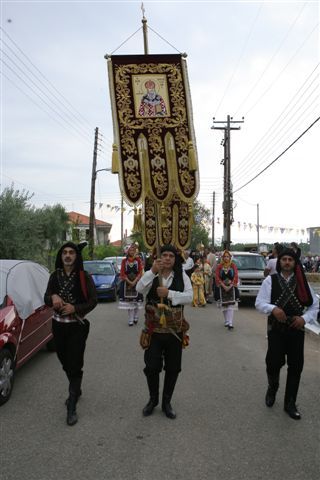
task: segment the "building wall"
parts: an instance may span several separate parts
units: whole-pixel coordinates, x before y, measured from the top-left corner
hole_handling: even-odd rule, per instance
[[[310,253],[315,254],[320,254],[320,227],[312,227],[309,229],[310,247]]]

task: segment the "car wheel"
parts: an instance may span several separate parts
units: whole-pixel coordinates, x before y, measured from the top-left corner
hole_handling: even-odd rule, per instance
[[[11,353],[8,349],[4,349],[0,351],[0,405],[1,405],[8,401],[10,397],[13,388],[14,378],[14,361],[13,357]]]

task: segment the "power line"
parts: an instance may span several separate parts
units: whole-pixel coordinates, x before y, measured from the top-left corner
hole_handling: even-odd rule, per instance
[[[60,108],[63,107],[68,113],[64,113],[73,119],[80,123],[80,128],[82,129],[83,121],[79,121],[79,117],[73,113],[71,109],[64,103],[59,99],[59,97],[50,91],[45,83],[30,69],[26,63],[21,60],[10,47],[2,40],[3,44],[8,48],[19,61],[31,74],[45,89],[45,91],[35,83],[15,61],[3,50],[0,49],[3,53],[31,82],[34,85],[53,103]],[[54,102],[49,96],[50,94],[58,103]],[[87,130],[82,130],[86,136],[88,134]]]
[[[0,28],[3,32],[10,40],[15,46],[20,53],[26,58],[35,69],[48,83],[68,104],[84,121],[85,122],[92,128],[91,123],[76,109],[75,108],[68,100],[52,83],[38,68],[25,53],[2,27],[0,25]]]
[[[311,103],[307,106],[298,119],[292,120],[291,124],[289,123],[279,131],[286,127],[284,133],[263,152],[256,161],[252,160],[251,165],[247,164],[243,170],[236,176],[238,184],[241,178],[245,177],[248,171],[252,172],[253,169],[257,169],[264,163],[264,159],[269,157],[277,149],[277,145],[286,141],[292,138],[292,135],[288,134],[298,130],[297,124],[300,126],[306,124],[306,120],[309,121],[311,117],[314,118],[314,114],[319,112],[315,104],[315,100],[319,97],[319,95],[313,99],[312,99]]]
[[[285,41],[289,35],[292,29],[301,15],[304,9],[308,2],[305,2],[302,7],[298,14],[290,25],[283,38],[264,69],[258,78],[254,85],[250,90],[245,99],[241,102],[239,106],[236,110],[235,115],[237,115],[241,108],[247,100],[251,95],[265,74],[267,70],[268,70],[274,59],[282,47]]]
[[[245,115],[245,116],[249,116],[248,115],[256,106],[266,94],[274,85],[278,80],[279,78],[289,65],[291,62],[302,48],[312,34],[317,28],[319,24],[319,21],[309,33],[305,39],[292,56],[284,67],[279,73],[276,77],[269,85],[265,90],[258,98],[254,104],[248,109]]]
[[[40,96],[34,88],[27,84],[21,76],[9,65],[2,59],[2,63],[10,70],[14,73],[14,75],[34,93],[36,97],[37,97],[51,110],[67,124],[84,140],[88,141],[89,143],[89,140],[84,138],[83,134],[80,132],[78,130],[74,125],[67,120],[54,108],[45,100]],[[2,72],[2,73],[8,80],[8,77]],[[42,109],[44,111],[47,113],[47,111]],[[18,89],[21,90],[21,88]],[[17,88],[16,84],[15,85]]]
[[[8,64],[2,58],[1,60],[3,64],[13,72],[19,79],[21,81],[43,102],[56,114],[65,122],[67,123],[81,135],[89,139],[88,133],[81,130],[78,126],[71,122],[68,118],[64,118],[65,113],[61,113],[53,107],[46,101],[42,98],[40,94],[36,91],[17,73],[15,69]],[[25,76],[38,90],[44,97],[46,99],[54,105],[55,107],[60,108],[59,104],[58,104],[50,98],[48,96],[44,90],[38,85],[26,74],[23,71],[7,54],[0,49],[3,54],[9,58],[9,59]]]
[[[0,39],[5,46],[45,89],[46,93],[36,85],[36,87],[42,91],[46,98],[48,98],[53,104],[58,105],[48,96],[50,95],[58,101],[60,106],[66,110],[62,113],[70,118],[70,114],[73,118],[72,122],[77,121],[80,126],[77,127],[73,124],[73,128],[77,128],[81,130],[91,143],[91,137],[88,131],[82,127],[86,125],[90,128],[90,132],[93,128],[92,125],[55,86],[41,71],[32,61],[30,58],[20,47],[5,30],[0,26],[1,31],[3,32],[21,55],[22,58],[16,53],[4,39],[0,37]],[[6,55],[15,66],[35,85],[35,84],[30,78],[4,50],[2,54]],[[107,137],[103,136],[104,138],[100,141],[108,142],[111,146],[113,142]],[[21,59],[25,58],[37,73],[37,74]]]
[[[264,144],[270,142],[270,138],[273,134],[272,129],[276,129],[274,126],[276,122],[279,122],[280,118],[285,114],[280,123],[281,124],[287,117],[292,110],[304,96],[311,87],[314,82],[318,79],[319,74],[317,74],[310,84],[306,89],[300,96],[296,102],[289,110],[285,115],[286,111],[306,84],[319,66],[319,63],[318,63],[302,84],[294,95],[284,109],[268,129],[262,136],[250,152],[244,158],[234,172],[235,175],[240,169],[243,170],[243,164],[245,160],[257,155],[258,151],[261,149]],[[248,162],[248,165],[252,163],[253,162]],[[278,129],[277,132],[278,135]]]
[[[236,193],[249,184],[257,178],[272,165],[282,156],[303,136],[319,121],[320,117],[319,117],[301,134],[279,155],[269,164],[261,171],[245,184],[233,191]]]
[[[217,107],[215,116],[218,116],[217,115],[225,97],[227,92],[229,89],[235,75],[239,67],[240,62],[245,52],[249,39],[251,36],[254,29],[254,27],[259,16],[263,5],[262,2],[259,7],[256,15],[254,19],[249,32],[247,35],[246,39],[242,48],[242,50],[232,74],[225,89],[221,99],[219,102],[218,107]]]
[[[3,76],[22,93],[29,98],[30,101],[34,104],[54,121],[59,124],[59,125],[70,133],[70,132],[73,134],[77,133],[78,136],[80,136],[81,140],[88,145],[87,140],[86,142],[82,135],[78,134],[77,132],[73,132],[68,128],[60,121],[56,118],[54,117],[27,93],[20,87],[9,77],[2,71],[0,69],[0,74]]]

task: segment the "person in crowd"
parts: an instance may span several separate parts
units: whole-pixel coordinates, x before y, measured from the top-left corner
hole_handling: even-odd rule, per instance
[[[183,269],[188,276],[191,277],[192,271],[193,273],[194,262],[193,258],[190,256],[190,252],[189,250],[185,250],[183,254],[184,258],[184,262],[182,266]]]
[[[205,282],[203,269],[201,262],[195,263],[194,270],[191,276],[191,280],[193,291],[193,300],[192,305],[195,307],[203,307],[206,305],[205,292],[205,287],[204,289]]]
[[[207,259],[208,258],[204,258],[202,264],[203,262],[203,266],[204,286],[204,294],[206,302],[207,303],[211,304],[212,302],[209,297],[212,295],[212,269],[210,263]]]
[[[292,419],[299,420],[301,415],[296,406],[296,402],[304,360],[304,325],[316,320],[319,304],[313,291],[307,282],[303,269],[294,251],[285,247],[278,255],[276,269],[276,273],[266,278],[261,287],[255,302],[256,309],[260,312],[268,315],[268,348],[266,356],[266,367],[268,382],[268,387],[265,398],[266,407],[273,407],[279,385],[280,370],[287,360],[287,376],[284,400],[284,410]]]
[[[217,263],[215,251],[213,247],[210,247],[206,258],[211,268],[211,276],[209,286],[209,297],[213,296],[214,289],[215,285],[215,270],[216,272]],[[207,303],[211,303],[211,301],[207,299]]]
[[[304,260],[303,264],[305,271],[309,273],[312,272],[313,266],[312,257],[310,256],[306,256]]]
[[[272,252],[272,258],[268,260],[266,267],[264,271],[264,276],[266,277],[275,273],[276,271],[277,258],[279,254],[283,248],[283,245],[279,243],[275,243]]]
[[[219,263],[216,269],[216,275],[215,279],[217,295],[215,296],[218,306],[222,308],[224,319],[224,325],[231,331],[234,327],[233,322],[234,312],[238,307],[238,296],[237,292],[238,278],[238,270],[236,264],[232,260],[232,254],[227,250],[225,250],[221,258],[221,263]]]
[[[159,383],[160,373],[164,365],[165,374],[162,399],[162,410],[169,419],[176,419],[176,414],[171,405],[171,400],[178,376],[181,370],[182,349],[187,343],[187,332],[189,326],[184,316],[184,305],[192,302],[193,293],[189,277],[182,269],[182,257],[173,245],[164,245],[161,249],[160,258],[155,259],[151,269],[142,276],[137,285],[137,291],[146,296],[145,317],[145,327],[141,335],[140,344],[144,350],[145,373],[150,396],[149,401],[143,409],[143,416],[150,416],[159,402]]]
[[[136,291],[136,286],[143,273],[143,265],[140,256],[136,254],[136,244],[131,244],[128,249],[126,257],[122,260],[120,272],[120,276],[121,280],[119,298],[119,309],[126,310],[128,311],[128,324],[130,327],[138,323],[139,317],[139,309],[143,308],[143,297]]]
[[[55,270],[50,276],[44,299],[46,305],[53,307],[54,311],[52,323],[52,329],[57,355],[69,381],[69,396],[66,401],[67,411],[67,424],[72,427],[78,420],[76,409],[77,401],[82,392],[81,387],[83,372],[85,346],[89,331],[89,321],[84,317],[97,306],[96,288],[90,275],[83,270],[83,262],[81,254],[81,247],[71,242],[67,242],[58,251],[55,264]]]
[[[290,243],[290,248],[292,248],[296,254],[296,256],[299,260],[301,257],[301,250],[298,245],[297,243],[293,242]]]

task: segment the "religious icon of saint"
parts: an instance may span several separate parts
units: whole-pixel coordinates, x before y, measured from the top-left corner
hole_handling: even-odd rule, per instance
[[[139,116],[146,117],[155,117],[167,115],[167,111],[164,99],[156,91],[155,86],[155,82],[152,80],[147,80],[144,85],[147,91],[147,93],[143,95],[140,103],[139,112]]]

